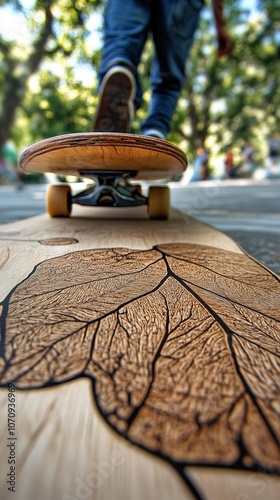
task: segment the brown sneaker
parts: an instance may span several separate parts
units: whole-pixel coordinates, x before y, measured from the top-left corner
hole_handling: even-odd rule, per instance
[[[99,101],[93,125],[93,130],[96,132],[105,132],[126,133],[130,132],[131,123],[134,117],[134,101],[136,90],[136,83],[133,73],[125,67],[121,66],[113,66],[106,74],[102,82],[100,90]]]

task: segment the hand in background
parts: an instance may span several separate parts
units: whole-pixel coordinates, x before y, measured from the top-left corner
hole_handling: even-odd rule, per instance
[[[228,54],[232,51],[233,47],[233,42],[225,27],[221,26],[223,27],[220,27],[217,34],[218,48],[218,57],[220,58]]]

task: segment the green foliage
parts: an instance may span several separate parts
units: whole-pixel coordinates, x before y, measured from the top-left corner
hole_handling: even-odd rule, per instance
[[[280,102],[279,39],[276,35],[277,23],[263,11],[261,16],[249,20],[247,11],[239,6],[239,2],[233,2],[227,12],[227,26],[234,40],[234,51],[230,57],[218,60],[216,56],[214,31],[211,27],[211,19],[207,12],[201,21],[200,29],[196,38],[187,67],[187,78],[177,110],[175,114],[171,139],[184,145],[192,157],[199,146],[225,153],[229,148],[236,147],[241,151],[248,143],[254,147],[259,162],[264,161],[266,153],[266,139],[279,129],[280,119]],[[272,6],[272,2],[263,2],[267,8]]]
[[[32,76],[40,71],[43,62],[49,61],[60,65],[62,56],[65,62],[61,63],[65,67],[66,79],[68,70],[66,66],[67,61],[75,60],[75,64],[84,61],[89,61],[91,57],[87,50],[86,40],[88,33],[86,24],[92,12],[103,5],[105,1],[97,0],[78,0],[74,2],[70,0],[35,0],[33,10],[26,10],[26,23],[29,28],[24,40],[20,39],[8,40],[0,36],[0,47],[1,51],[0,66],[0,80],[2,91],[0,98],[1,111],[0,116],[0,149],[13,133],[17,135],[14,131],[16,121],[20,115],[22,106],[29,92],[28,82]],[[16,8],[24,10],[22,4],[18,0],[11,5]],[[59,108],[53,108],[54,117]],[[2,1],[2,6],[7,3]],[[67,102],[67,91],[65,97]]]
[[[12,6],[15,10],[21,11],[22,10],[22,6],[19,0],[0,0],[0,7],[3,6],[1,7],[8,5]]]
[[[37,84],[37,90],[27,94],[22,111],[22,116],[30,117],[29,132],[35,141],[46,137],[69,133],[86,131],[90,130],[94,107],[94,98],[90,89],[86,89],[81,83],[74,80],[72,69],[65,69],[65,79],[60,78],[47,71],[40,71],[39,78]]]

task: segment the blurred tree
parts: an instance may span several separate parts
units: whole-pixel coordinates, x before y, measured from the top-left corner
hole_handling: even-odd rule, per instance
[[[15,125],[14,134],[19,136],[22,132],[22,122],[27,120],[27,117],[31,117],[28,127],[28,132],[30,135],[30,142],[34,142],[46,137],[76,132],[89,131],[97,99],[96,95],[94,96],[92,90],[88,88],[79,81],[75,79],[73,68],[65,67],[63,77],[56,75],[46,70],[41,70],[33,84],[33,88],[32,92],[27,92]]]
[[[1,107],[0,120],[0,150],[5,142],[9,139],[15,121],[16,113],[24,98],[27,91],[27,84],[31,76],[38,71],[42,62],[47,59],[52,59],[59,54],[69,58],[74,52],[78,58],[85,60],[89,58],[84,40],[87,34],[86,21],[93,10],[103,4],[104,0],[81,0],[73,2],[72,0],[35,0],[31,11],[24,9],[24,3],[19,0],[0,0],[0,8],[8,4],[17,12],[24,12],[26,16],[26,21],[30,29],[28,37],[24,46],[14,40],[8,40],[0,35],[0,82],[2,90],[0,100]]]
[[[187,68],[187,79],[174,119],[174,128],[170,137],[172,141],[185,143],[188,150],[192,155],[199,146],[209,146],[209,140],[213,136],[222,153],[233,145],[238,145],[242,149],[246,143],[254,142],[259,149],[259,137],[260,129],[264,137],[267,128],[279,127],[280,91],[279,80],[280,76],[279,65],[279,17],[276,13],[275,4],[272,0],[260,0],[261,13],[250,20],[244,3],[237,1],[228,2],[226,12],[227,24],[235,43],[233,54],[229,58],[217,60],[215,48],[215,35],[209,9],[203,16]]]
[[[223,126],[228,128],[231,132],[229,137],[231,142],[243,144],[250,143],[259,148],[260,133],[265,136],[275,129],[279,130],[280,114],[280,96],[279,33],[277,43],[277,30],[280,26],[278,21],[278,27],[274,13],[270,18],[265,7],[260,16],[247,23],[245,30],[240,33],[236,39],[235,51],[229,65],[231,80],[228,90],[226,119],[219,115],[219,119],[223,122]],[[262,1],[262,7],[273,2]],[[218,136],[221,140],[222,131]]]

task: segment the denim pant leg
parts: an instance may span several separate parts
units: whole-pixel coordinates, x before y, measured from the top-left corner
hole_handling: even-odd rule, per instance
[[[171,119],[175,111],[180,92],[185,80],[185,66],[192,44],[195,32],[198,24],[200,12],[204,2],[203,0],[154,0],[153,5],[152,18],[152,22],[151,26],[153,34],[156,51],[156,57],[153,65],[151,82],[152,94],[148,118],[143,124],[142,128],[143,132],[149,129],[158,129],[165,135],[169,132]]]
[[[99,81],[101,82],[108,69],[114,65],[120,63],[124,63],[133,68],[136,77],[137,87],[136,100],[136,108],[140,107],[142,99],[142,93],[139,76],[137,70],[145,43],[149,32],[151,19],[151,4],[153,0],[108,0],[104,20],[104,40],[101,64],[99,72]]]

